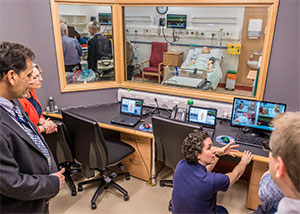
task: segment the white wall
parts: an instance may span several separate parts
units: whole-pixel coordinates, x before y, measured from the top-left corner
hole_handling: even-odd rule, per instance
[[[192,98],[176,96],[160,94],[147,92],[132,90],[129,91],[125,89],[118,89],[117,97],[118,101],[121,101],[121,97],[125,97],[143,99],[144,103],[142,104],[146,106],[156,107],[157,105],[154,99],[155,97],[157,100],[158,104],[160,108],[168,109],[171,110],[176,104],[178,107],[180,112],[184,111],[184,110],[188,109],[188,100],[193,100],[193,105],[195,106],[199,106],[209,108],[214,108],[218,110],[217,113],[217,117],[220,118],[228,119],[231,117],[232,109],[232,104],[230,103],[224,103],[204,100]]]

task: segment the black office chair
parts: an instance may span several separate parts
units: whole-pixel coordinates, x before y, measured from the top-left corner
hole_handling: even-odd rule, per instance
[[[63,121],[66,125],[69,131],[71,139],[74,145],[75,155],[75,159],[81,163],[83,168],[98,170],[100,173],[100,178],[85,181],[78,184],[78,191],[83,191],[82,185],[98,182],[100,183],[91,201],[91,208],[95,210],[97,206],[95,202],[98,197],[105,187],[106,190],[110,185],[122,193],[125,201],[129,200],[128,192],[112,180],[112,179],[120,175],[126,175],[126,180],[130,179],[129,173],[123,173],[117,174],[109,170],[108,167],[114,166],[120,164],[122,160],[134,152],[135,152],[134,148],[129,145],[118,140],[110,141],[104,139],[101,129],[97,122],[93,120],[77,115],[69,111],[62,111]]]
[[[153,132],[157,150],[157,159],[165,163],[166,166],[171,168],[174,170],[177,164],[180,160],[184,158],[181,150],[183,142],[186,137],[196,129],[200,129],[201,127],[197,125],[193,124],[189,124],[181,121],[173,120],[161,117],[154,115],[152,119]],[[160,186],[162,187],[166,186],[173,187],[173,180],[160,180]],[[170,199],[169,204],[169,211],[171,211],[172,202]]]
[[[71,175],[81,170],[79,169],[71,169],[74,164],[74,159],[72,153],[72,146],[68,132],[65,125],[62,122],[58,121],[54,121],[56,122],[58,131],[51,134],[47,134],[43,133],[43,136],[51,151],[53,155],[59,170],[60,169],[65,168],[65,173],[64,173],[66,181],[71,191],[71,195],[74,196],[77,194],[76,188],[73,181],[71,177]]]

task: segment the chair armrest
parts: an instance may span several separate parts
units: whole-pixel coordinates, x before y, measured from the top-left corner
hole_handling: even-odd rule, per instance
[[[146,64],[144,63],[150,62],[150,59],[146,60],[145,60],[140,63],[142,64]]]
[[[162,62],[158,64],[158,72],[160,73],[163,67],[163,62]]]
[[[150,62],[150,59],[146,60],[145,60],[141,62],[142,68],[142,72],[144,70],[144,66],[146,66],[143,64]]]

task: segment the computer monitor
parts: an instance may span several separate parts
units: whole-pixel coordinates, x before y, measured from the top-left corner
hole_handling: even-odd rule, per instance
[[[205,108],[204,107],[190,106],[189,108],[188,121],[190,122],[199,124],[210,127],[214,127],[216,124],[217,113],[217,109]]]
[[[128,98],[122,97],[121,100],[121,104],[120,113],[123,114],[133,115],[137,116],[141,116],[142,114],[143,100],[137,99]]]
[[[248,99],[234,98],[232,110],[231,123],[232,126],[245,127],[251,128],[255,131],[272,132],[274,129],[271,123],[272,119],[276,117],[277,114],[286,112],[286,104],[277,103],[262,101],[250,100]]]
[[[98,13],[99,23],[102,25],[112,25],[112,14],[110,13]]]
[[[167,28],[173,28],[186,29],[187,19],[187,15],[173,14],[167,14]]]

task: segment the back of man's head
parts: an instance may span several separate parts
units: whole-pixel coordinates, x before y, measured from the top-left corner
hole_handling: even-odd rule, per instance
[[[100,31],[100,24],[95,20],[92,21],[87,25],[93,29],[97,30],[95,31]]]
[[[5,42],[1,42],[0,45],[0,79],[1,79],[11,70],[18,74],[23,70],[27,69],[26,60],[28,59],[32,60],[35,58],[35,54],[32,51],[32,50],[20,44],[16,43]]]
[[[65,33],[69,30],[68,29],[67,25],[63,22],[61,22],[60,25],[61,34],[63,34],[67,35],[67,33]]]
[[[285,166],[285,168],[294,186],[300,194],[300,178],[299,174],[300,170],[300,112],[288,112],[277,116],[272,123],[274,126],[274,130],[271,136],[270,141],[270,146],[272,150],[272,156],[276,157],[280,156]]]

